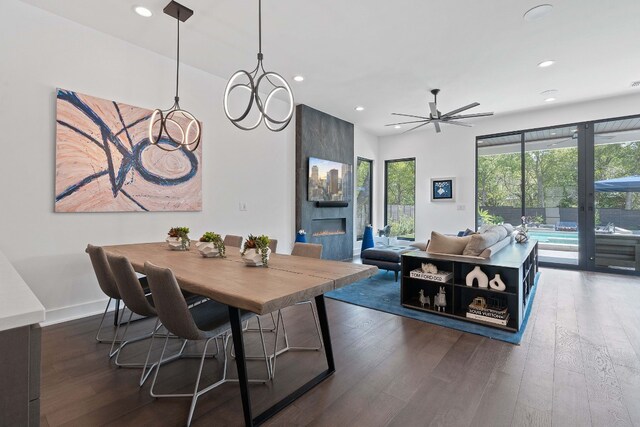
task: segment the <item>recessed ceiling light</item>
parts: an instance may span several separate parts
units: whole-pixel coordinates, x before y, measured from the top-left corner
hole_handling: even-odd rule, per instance
[[[395,125],[394,128],[396,129],[400,129],[401,127],[401,125]]]
[[[364,107],[362,106],[356,106],[355,109],[357,111],[363,111],[364,109]]]
[[[548,67],[554,64],[556,62],[553,60],[547,60],[540,62],[537,67],[544,68]]]
[[[543,4],[534,7],[528,10],[523,16],[524,20],[529,22],[537,20],[545,16],[551,12],[554,7],[550,4]]]
[[[297,75],[293,77],[293,80],[297,82],[301,82],[304,81],[304,77],[300,75]]]
[[[143,17],[150,17],[152,16],[152,12],[147,8],[142,6],[136,6],[135,8],[134,6],[134,11],[139,15]]]
[[[546,102],[552,102],[556,100],[556,98],[552,97],[548,97],[550,98],[546,98],[545,101]]]

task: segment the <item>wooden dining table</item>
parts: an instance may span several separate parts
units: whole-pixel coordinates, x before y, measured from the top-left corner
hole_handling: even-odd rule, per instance
[[[188,251],[171,251],[165,243],[141,243],[121,245],[104,246],[105,252],[126,257],[138,273],[145,274],[144,267],[146,261],[172,270],[182,290],[204,296],[228,306],[245,422],[247,426],[259,425],[292,403],[298,398],[334,373],[335,367],[324,297],[324,293],[374,275],[378,269],[374,266],[271,253],[267,267],[247,267],[240,255],[240,248],[226,247],[226,258],[203,258],[195,248]],[[315,299],[328,369],[324,371],[255,417],[252,414],[240,311],[245,310],[261,315],[271,313],[299,302]]]

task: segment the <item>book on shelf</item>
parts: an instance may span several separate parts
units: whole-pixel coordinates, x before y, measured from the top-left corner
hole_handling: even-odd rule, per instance
[[[498,319],[491,317],[484,316],[468,312],[467,311],[466,316],[467,318],[477,320],[483,321],[489,323],[497,324],[499,325],[506,326],[509,320],[509,316],[508,312],[507,315],[505,319]]]
[[[442,283],[448,282],[453,276],[453,272],[439,271],[436,273],[427,273],[423,272],[420,268],[410,271],[410,277],[419,279],[424,280],[437,282]]]
[[[499,310],[483,309],[469,307],[467,312],[481,316],[502,320],[508,318],[509,314],[506,308],[503,310],[497,311]]]

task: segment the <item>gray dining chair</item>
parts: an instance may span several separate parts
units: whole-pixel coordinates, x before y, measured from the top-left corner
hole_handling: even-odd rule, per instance
[[[126,257],[117,255],[107,254],[107,260],[122,300],[131,312],[123,333],[121,339],[114,362],[118,367],[131,368],[142,368],[139,385],[142,386],[153,370],[157,366],[157,362],[149,365],[150,355],[153,347],[154,339],[162,325],[161,324],[159,318],[156,318],[155,324],[149,333],[143,336],[130,339],[126,339],[131,317],[134,313],[138,315],[151,318],[157,316],[156,310],[153,304],[153,299],[151,294],[145,294],[143,289],[139,284],[134,268]],[[144,363],[132,362],[123,363],[119,361],[125,347],[129,344],[149,338],[150,338],[148,351]],[[186,344],[186,339],[179,352],[171,358],[166,358],[165,363],[176,359],[182,355]],[[117,336],[120,324],[116,332]]]
[[[274,351],[270,358],[272,359],[271,366],[271,376],[275,377],[275,369],[277,356],[288,351],[319,351],[322,347],[323,342],[318,319],[313,304],[310,300],[297,302],[295,305],[308,305],[311,311],[316,329],[319,345],[314,347],[310,347],[290,346],[283,315],[282,310],[278,310],[275,332],[275,338]],[[296,242],[290,255],[295,256],[321,259],[323,247],[321,244],[305,243]],[[285,346],[278,351],[278,344],[279,328],[282,324],[282,330],[285,342]]]
[[[272,253],[276,253],[276,252],[278,241],[277,239],[270,239],[269,245],[268,246],[271,250]]]
[[[225,246],[238,247],[238,248],[242,246],[243,237],[241,236],[227,234],[224,238],[223,242]]]
[[[101,247],[88,244],[85,251],[89,256],[95,274],[100,288],[105,295],[109,297],[98,328],[95,339],[100,343],[111,343],[112,345],[109,355],[111,358],[114,354],[114,345],[121,342],[117,338],[117,327],[115,334],[109,339],[100,336],[104,324],[105,318],[112,300],[120,301],[121,297],[112,272],[107,260],[106,251]],[[120,316],[116,323],[118,327],[125,315],[126,303],[120,311]],[[146,289],[146,278],[137,278],[138,284],[141,288]]]
[[[227,378],[227,368],[228,362],[227,349],[230,333],[229,313],[228,306],[210,300],[197,305],[189,310],[173,273],[170,269],[159,267],[147,262],[145,268],[157,314],[167,332],[162,352],[155,372],[150,391],[151,396],[155,398],[170,397],[188,397],[192,398],[187,423],[188,427],[191,423],[198,398],[204,394],[224,383],[235,380]],[[169,338],[169,333],[186,340],[199,341],[205,341],[198,372],[193,393],[185,394],[161,394],[155,391],[156,384],[165,355]],[[203,367],[209,344],[218,338],[222,338],[224,362],[222,379],[204,388],[199,390]],[[265,383],[271,378],[269,361],[263,336],[261,332],[261,341],[267,374],[267,379],[248,380],[253,383]],[[240,320],[244,321],[256,316],[254,313],[242,311]]]

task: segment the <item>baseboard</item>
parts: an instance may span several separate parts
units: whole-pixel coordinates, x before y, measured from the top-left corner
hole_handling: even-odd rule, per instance
[[[40,323],[41,326],[46,326],[78,319],[104,313],[103,312],[108,298],[92,301],[73,305],[47,310],[45,314],[45,321]],[[115,304],[113,301],[109,307],[109,311],[115,310]]]

